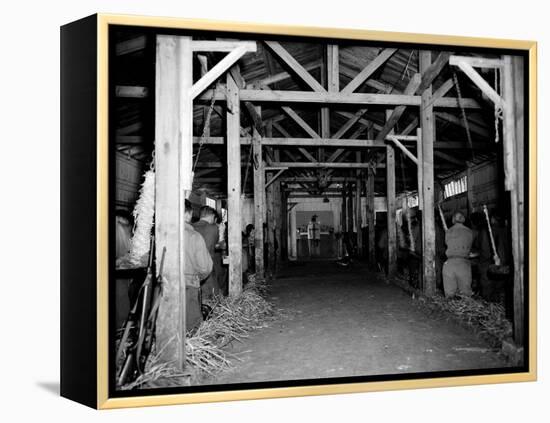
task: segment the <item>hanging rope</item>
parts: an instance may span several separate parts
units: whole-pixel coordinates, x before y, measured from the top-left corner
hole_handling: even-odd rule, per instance
[[[210,105],[206,116],[198,148],[192,170],[192,179],[194,179],[194,175],[195,171],[200,155],[201,151],[206,139],[206,135],[210,128],[212,112],[213,112],[218,91],[219,87],[219,83],[216,83],[215,89],[211,99]]]
[[[401,74],[401,75],[400,79],[403,80],[406,74],[408,78],[409,76],[409,66],[412,58],[415,52],[415,50],[412,50],[409,56],[406,64]]]
[[[453,79],[454,83],[457,93],[457,102],[460,109],[464,127],[465,127],[467,138],[471,153],[472,161],[475,161],[475,156],[473,146],[473,144],[468,121],[465,110],[462,103],[462,95],[456,71],[453,71]]]

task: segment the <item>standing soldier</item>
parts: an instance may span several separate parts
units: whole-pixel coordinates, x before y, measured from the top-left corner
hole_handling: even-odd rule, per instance
[[[203,237],[206,247],[211,258],[214,262],[215,251],[215,247],[218,242],[219,236],[218,226],[215,224],[216,212],[213,208],[205,205],[200,208],[200,219],[193,224],[194,229]],[[208,299],[220,293],[215,266],[213,270],[210,274],[202,283],[201,288],[203,299]]]
[[[191,224],[193,209],[191,203],[185,199],[185,211],[184,215],[185,225],[184,233],[185,239],[185,274],[186,296],[186,322],[187,330],[191,330],[200,324],[202,320],[201,306],[200,301],[200,282],[208,277],[212,270],[213,264],[211,257],[208,251],[203,237],[195,230]]]
[[[442,268],[444,291],[446,297],[457,295],[472,296],[472,290],[471,286],[472,282],[471,267],[469,257],[473,240],[473,233],[469,228],[464,225],[465,219],[464,215],[460,212],[456,212],[453,216],[452,220],[453,226],[448,229],[445,235],[445,240],[447,247],[446,253],[447,259]]]
[[[309,253],[310,257],[313,256],[318,256],[320,253],[320,226],[317,220],[317,215],[313,215],[307,227],[308,231],[308,241]]]

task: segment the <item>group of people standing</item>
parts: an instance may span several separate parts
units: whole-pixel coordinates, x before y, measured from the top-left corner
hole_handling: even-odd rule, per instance
[[[216,295],[225,295],[227,288],[226,273],[223,267],[223,252],[226,247],[223,225],[219,224],[219,219],[216,210],[208,206],[201,206],[199,214],[199,220],[193,223],[193,208],[191,203],[186,199],[184,216],[185,224],[185,276],[187,305],[186,309],[187,329],[195,328],[203,319],[201,308],[202,303]]]
[[[227,237],[226,228],[215,209],[205,205],[200,208],[198,220],[192,223],[193,217],[193,208],[191,203],[186,199],[185,210],[185,240],[186,244],[185,253],[185,266],[187,301],[187,323],[188,329],[197,326],[202,319],[201,306],[204,302],[218,296],[228,294],[228,272],[223,263],[223,257],[227,252]],[[254,225],[248,224],[242,235],[242,268],[244,273],[253,271],[254,263]]]

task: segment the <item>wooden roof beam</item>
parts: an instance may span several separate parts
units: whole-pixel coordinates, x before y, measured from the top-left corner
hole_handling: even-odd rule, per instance
[[[142,36],[136,37],[131,39],[119,42],[116,45],[116,55],[119,56],[128,54],[145,49],[147,39],[145,35]]]
[[[265,41],[265,44],[270,47],[273,52],[302,79],[305,83],[315,91],[320,92],[326,92],[325,88],[306,70],[305,70],[303,66],[297,62],[279,42],[271,41]]]
[[[349,82],[347,86],[340,92],[344,93],[352,93],[364,83],[370,76],[392,56],[397,50],[396,48],[386,48],[361,71],[353,80]]]
[[[358,93],[346,94],[338,93],[282,90],[265,90],[245,89],[240,91],[240,97],[242,101],[263,102],[334,104],[369,105],[376,105],[397,106],[401,105],[410,106],[420,106],[421,100],[420,95],[392,94],[368,93]],[[444,97],[439,99],[434,103],[434,107],[449,108],[458,108],[458,99],[451,97]],[[462,107],[470,109],[481,109],[480,105],[476,100],[469,98],[462,98]],[[204,94],[198,97],[201,101],[210,101],[215,90],[207,90]],[[225,93],[219,91],[216,95],[216,100],[225,101]]]

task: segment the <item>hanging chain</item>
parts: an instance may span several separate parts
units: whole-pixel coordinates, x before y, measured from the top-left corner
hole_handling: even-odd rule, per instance
[[[199,142],[199,146],[196,155],[192,170],[194,176],[195,169],[197,165],[201,151],[206,139],[206,135],[210,128],[211,120],[211,116],[214,109],[215,102],[219,87],[219,83],[217,83],[215,87],[205,121],[201,137]]]
[[[498,143],[500,139],[499,130],[499,120],[503,119],[503,112],[502,107],[499,107],[496,103],[494,108],[495,122],[495,143]],[[498,76],[498,68],[495,68],[494,79],[494,84],[495,90],[498,94],[499,93]]]
[[[466,114],[465,110],[462,103],[462,96],[460,87],[457,74],[453,70],[453,79],[454,83],[457,93],[457,100],[459,108],[460,109],[463,122],[465,128],[468,141],[473,161],[475,160],[475,156],[473,148],[473,144],[470,131],[469,125]]]

